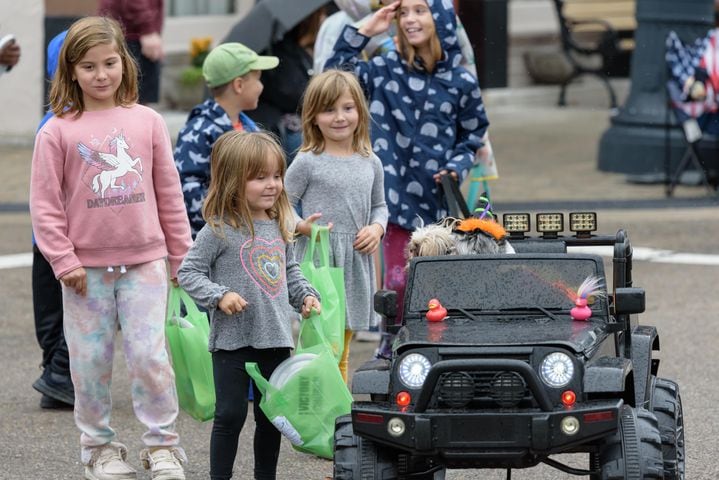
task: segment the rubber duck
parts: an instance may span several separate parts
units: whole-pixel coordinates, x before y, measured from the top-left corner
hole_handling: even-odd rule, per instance
[[[587,304],[587,299],[579,297],[575,301],[575,305],[570,311],[570,315],[573,320],[581,321],[585,321],[590,318],[592,314],[592,310]]]
[[[447,316],[447,309],[442,306],[438,299],[434,298],[429,300],[428,305],[428,310],[425,315],[428,321],[433,322],[439,322],[444,320]]]

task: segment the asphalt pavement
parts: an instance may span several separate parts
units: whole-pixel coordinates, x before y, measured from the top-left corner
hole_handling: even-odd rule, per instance
[[[566,212],[580,206],[596,206],[601,212],[600,227],[604,217],[613,228],[617,221],[610,219],[614,213],[626,219],[641,219],[647,210],[660,209],[677,222],[692,220],[692,227],[716,236],[716,220],[713,224],[706,219],[719,220],[717,199],[709,199],[699,186],[679,186],[672,200],[665,198],[663,185],[638,185],[627,182],[624,175],[601,172],[596,169],[598,140],[608,126],[611,114],[603,87],[589,79],[570,89],[568,108],[556,107],[557,87],[535,87],[489,90],[485,92],[491,135],[499,170],[499,179],[489,183],[494,206],[498,212],[554,208]],[[40,352],[34,337],[29,267],[0,268],[0,363],[4,372],[0,390],[0,479],[67,479],[80,477],[78,434],[70,412],[43,411],[39,407],[39,394],[30,387],[39,374]],[[31,152],[30,142],[10,145],[0,140],[0,169],[3,173],[3,187],[0,191],[0,261],[8,256],[30,252],[30,223],[27,205]],[[134,418],[122,353],[117,348],[113,389],[114,412],[113,421],[122,441],[128,444],[132,461],[137,467],[142,427]],[[187,479],[207,478],[210,423],[200,424],[183,413],[177,421],[190,461]],[[331,474],[331,462],[295,452],[283,441],[278,479],[321,479]],[[236,478],[251,478],[251,419],[247,420],[236,465]],[[370,357],[375,344],[353,342],[351,360],[353,369]],[[694,242],[689,238],[682,243],[683,251],[719,254],[719,243]],[[176,133],[184,121],[185,113],[163,112],[171,133]],[[621,99],[627,94],[628,81],[619,79],[616,83]],[[656,247],[673,248],[668,239],[666,245],[657,242]],[[20,255],[17,260],[20,266],[27,257]],[[477,478],[473,476],[447,476],[451,478]],[[498,475],[482,478],[504,478]],[[144,473],[138,478],[149,479]]]

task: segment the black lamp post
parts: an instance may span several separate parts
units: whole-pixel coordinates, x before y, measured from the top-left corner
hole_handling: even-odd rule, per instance
[[[666,92],[667,68],[665,61],[665,41],[669,32],[674,30],[684,42],[690,42],[699,37],[703,37],[714,24],[714,0],[637,0],[636,15],[638,24],[635,36],[636,43],[631,66],[631,87],[627,101],[611,119],[611,126],[604,132],[599,145],[598,164],[599,170],[623,173],[643,177],[647,180],[664,181],[666,176],[667,160],[672,172],[684,153],[685,143],[683,135],[673,116],[668,112],[668,97]],[[713,145],[702,145],[702,150],[711,150],[715,158],[719,158],[719,147]]]

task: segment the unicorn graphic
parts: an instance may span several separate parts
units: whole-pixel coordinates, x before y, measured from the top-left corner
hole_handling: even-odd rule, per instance
[[[126,151],[129,147],[122,133],[110,140],[110,145],[115,147],[116,154],[100,152],[95,150],[81,143],[78,144],[78,151],[85,162],[92,166],[102,171],[92,179],[92,191],[104,198],[107,188],[125,190],[126,187],[123,181],[122,185],[117,185],[116,181],[129,173],[135,173],[142,181],[142,164],[139,157],[133,159]],[[139,171],[134,168],[139,163]]]

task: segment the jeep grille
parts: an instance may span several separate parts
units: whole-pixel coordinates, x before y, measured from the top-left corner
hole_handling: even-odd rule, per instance
[[[495,372],[464,371],[441,374],[435,389],[436,407],[463,408],[469,407],[480,408],[513,408],[521,406],[530,407],[534,405],[533,397],[527,387],[524,380],[518,373],[509,371]]]

